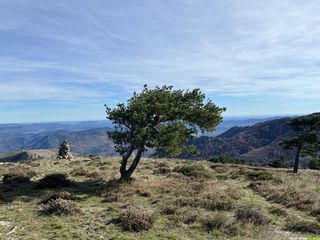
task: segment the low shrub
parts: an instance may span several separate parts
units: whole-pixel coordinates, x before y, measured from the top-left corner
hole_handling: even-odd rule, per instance
[[[246,162],[242,159],[234,158],[227,156],[216,156],[218,157],[214,157],[208,160],[213,163],[221,163],[238,164],[243,164]]]
[[[206,178],[210,177],[208,170],[206,170],[205,166],[201,164],[186,164],[188,165],[179,166],[175,167],[173,171],[176,172],[182,173],[183,175],[191,177],[195,177],[197,178],[202,177]]]
[[[248,206],[245,206],[240,208],[236,211],[234,216],[237,222],[238,221],[244,223],[250,223],[254,225],[262,225],[268,222],[267,221],[267,220],[263,213],[258,209],[253,208]]]
[[[235,199],[223,192],[219,193],[213,194],[209,194],[205,195],[198,199],[197,200],[198,205],[202,207],[212,211],[219,210],[223,210],[228,211],[233,209],[235,204]]]
[[[320,224],[307,220],[294,217],[292,217],[287,219],[286,228],[286,230],[293,231],[302,232],[307,233],[320,234]]]
[[[41,199],[40,203],[43,204],[47,204],[49,201],[59,199],[70,200],[74,200],[74,198],[71,194],[71,193],[64,191],[58,191],[60,192],[53,191],[55,192],[51,192],[46,195]]]
[[[316,170],[320,170],[320,158],[314,158],[310,160],[309,164],[309,168],[312,169]]]
[[[104,202],[110,202],[117,201],[123,194],[122,187],[120,186],[127,183],[121,183],[116,179],[112,179],[108,181],[98,190],[98,194],[104,197],[105,197]]]
[[[57,216],[64,215],[76,215],[81,213],[81,209],[80,209],[75,201],[71,200],[67,200],[59,198],[57,199],[51,200],[45,205],[44,206],[43,213],[47,215],[59,215]]]
[[[201,215],[198,209],[190,208],[181,208],[183,209],[178,209],[175,213],[173,217],[173,219],[177,222],[183,223],[186,224],[192,224],[196,222],[200,217]]]
[[[160,207],[160,213],[166,215],[171,215],[175,214],[178,208],[176,205],[168,203],[164,204]]]
[[[71,181],[69,180],[65,174],[57,173],[53,173],[55,174],[46,175],[44,178],[40,179],[37,185],[38,188],[55,188],[68,187],[71,185]]]
[[[300,210],[307,211],[311,211],[314,206],[316,202],[316,196],[314,192],[303,191],[299,191],[293,187],[289,186],[276,186],[269,184],[264,184],[260,182],[249,184],[249,187],[263,196],[269,201],[282,204],[288,207],[294,207]]]
[[[3,193],[0,192],[0,203],[2,203],[6,202],[6,199]]]
[[[265,171],[255,171],[247,173],[247,177],[249,180],[258,181],[272,180],[273,179],[273,175],[269,172]]]
[[[214,213],[207,214],[202,217],[201,216],[200,222],[205,229],[209,231],[211,231],[215,229],[222,229],[226,227],[228,223],[229,220],[227,216],[221,213],[216,212],[212,212]]]
[[[153,226],[154,221],[154,217],[152,213],[148,210],[140,207],[135,207],[131,206],[123,211],[117,220],[117,221],[120,225],[124,231],[137,232],[148,230]]]
[[[286,210],[280,207],[276,206],[274,206],[274,205],[269,208],[269,213],[274,214],[272,215],[283,216],[287,216],[288,214]]]

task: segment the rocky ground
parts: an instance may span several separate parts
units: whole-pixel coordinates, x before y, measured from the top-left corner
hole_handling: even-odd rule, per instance
[[[286,169],[259,168],[240,165],[216,164],[205,161],[196,162],[179,160],[155,159],[143,159],[131,182],[119,184],[116,180],[118,176],[119,158],[89,158],[79,157],[71,161],[50,159],[44,160],[29,160],[18,163],[0,163],[0,235],[0,239],[290,239],[290,237],[305,237],[320,236],[320,171],[301,170],[296,176]]]

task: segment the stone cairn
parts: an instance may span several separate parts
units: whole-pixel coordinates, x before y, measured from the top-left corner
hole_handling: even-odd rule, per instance
[[[60,146],[58,155],[58,159],[64,159],[71,160],[73,157],[71,153],[70,152],[70,147],[69,143],[65,140],[64,141]]]

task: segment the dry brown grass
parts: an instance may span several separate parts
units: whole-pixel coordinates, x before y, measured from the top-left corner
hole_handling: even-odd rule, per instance
[[[302,190],[298,191],[296,187],[292,186],[275,185],[271,184],[261,183],[255,183],[248,186],[263,196],[269,201],[282,204],[287,207],[294,207],[300,210],[307,211],[312,210],[313,206],[316,202],[316,196],[315,192],[310,191],[306,190]]]
[[[249,223],[255,225],[262,225],[267,223],[268,221],[264,214],[262,213],[260,209],[255,208],[248,206],[244,206],[238,209],[237,209],[234,216],[236,221],[244,223]]]
[[[287,219],[286,228],[286,230],[293,231],[309,233],[316,234],[320,234],[320,224],[312,221],[299,218],[295,217],[291,217]]]
[[[271,205],[268,210],[269,212],[270,213],[274,215],[280,216],[284,216],[284,217],[288,216],[288,214],[286,210],[286,209],[283,208],[276,205]]]
[[[218,212],[211,212],[213,213],[206,214],[202,216],[201,217],[200,222],[205,229],[209,231],[211,231],[215,229],[224,229],[230,224],[230,220],[225,214]]]

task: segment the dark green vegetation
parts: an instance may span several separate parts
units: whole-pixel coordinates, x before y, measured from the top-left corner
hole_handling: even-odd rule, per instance
[[[320,137],[319,139],[320,131],[320,113],[315,113],[308,115],[299,117],[289,120],[288,125],[296,132],[296,136],[289,139],[285,139],[281,144],[284,148],[289,149],[295,148],[295,159],[294,161],[293,172],[296,173],[298,172],[299,163],[301,154],[308,155],[315,157],[319,157],[320,145]]]
[[[258,123],[252,126],[242,127],[234,127],[221,134],[214,138],[205,136],[193,139],[188,143],[195,145],[198,149],[198,154],[190,157],[193,159],[213,159],[213,161],[233,161],[236,159],[243,160],[247,163],[255,165],[266,166],[272,161],[278,159],[285,155],[290,161],[294,153],[291,151],[286,150],[280,147],[279,144],[284,138],[288,138],[294,136],[294,132],[287,123],[289,119],[287,118],[282,118]]]
[[[90,158],[80,157],[72,161],[50,160],[31,160],[18,163],[0,163],[0,172],[0,239],[162,239],[267,239],[288,239],[292,237],[304,237],[319,236],[320,224],[320,171],[302,170],[296,175],[284,169],[261,168],[235,164],[222,164],[205,161],[194,162],[182,160],[152,159],[143,159],[132,180],[128,182],[118,182],[119,174],[118,170],[120,158]],[[9,181],[3,182],[3,176],[16,176]],[[20,182],[18,175],[29,180]],[[40,182],[43,187],[39,188]]]
[[[132,97],[127,101],[127,104],[118,104],[114,109],[106,107],[107,118],[112,121],[115,127],[114,131],[109,132],[109,137],[113,140],[116,150],[122,157],[120,169],[121,179],[128,181],[130,177],[137,167],[142,156],[148,148],[152,148],[155,155],[163,157],[177,156],[183,152],[193,153],[195,150],[192,145],[186,145],[187,141],[200,132],[209,131],[213,131],[222,120],[221,114],[226,109],[217,107],[211,100],[207,100],[202,92],[198,89],[184,91],[180,90],[173,90],[173,87],[164,86],[153,89],[148,89],[146,85],[141,93],[134,93]],[[136,151],[135,157],[129,168],[127,169],[128,158]]]

